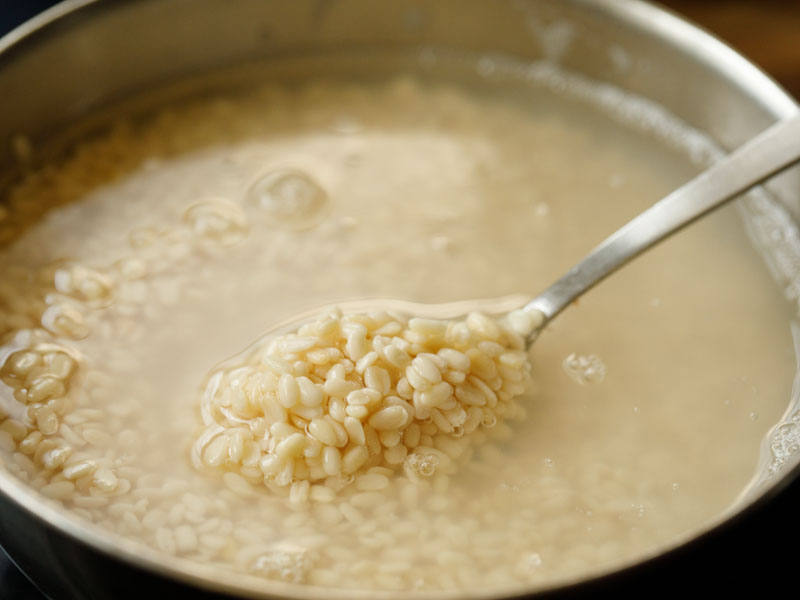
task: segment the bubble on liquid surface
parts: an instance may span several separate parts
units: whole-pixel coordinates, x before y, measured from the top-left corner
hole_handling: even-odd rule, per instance
[[[83,339],[89,335],[90,331],[83,314],[74,306],[70,303],[56,300],[42,313],[41,320],[41,324],[46,330],[59,337],[77,340]]]
[[[269,220],[272,224],[285,228],[298,230],[311,228],[319,222],[328,203],[328,196],[325,190],[308,174],[295,169],[279,169],[262,176],[253,184],[247,194],[248,200],[258,208]]]
[[[234,244],[245,237],[248,230],[247,220],[240,206],[224,198],[209,198],[193,204],[187,208],[183,216],[184,220],[191,228],[199,240],[227,246]]]
[[[564,371],[572,380],[581,385],[600,382],[605,378],[606,372],[606,366],[597,355],[580,355],[573,353],[564,359],[562,366]]]
[[[258,555],[250,566],[250,571],[255,574],[290,583],[304,583],[311,565],[311,561],[306,549],[286,544],[280,544]]]
[[[535,552],[531,552],[523,555],[520,560],[520,565],[523,569],[528,570],[533,570],[537,569],[542,566],[543,562],[542,558],[540,554]]]
[[[439,465],[439,461],[438,457],[432,454],[411,453],[403,460],[403,465],[407,473],[413,477],[430,477],[434,475]]]
[[[55,289],[60,292],[77,300],[85,302],[93,306],[108,306],[113,300],[114,284],[110,277],[104,274],[87,267],[79,263],[69,262],[61,265],[54,271],[53,280]]]
[[[792,461],[800,448],[800,428],[798,425],[798,419],[800,416],[800,410],[791,417],[790,422],[785,423],[776,429],[772,436],[770,447],[772,454],[772,460],[768,470],[771,475],[779,473],[784,465]]]

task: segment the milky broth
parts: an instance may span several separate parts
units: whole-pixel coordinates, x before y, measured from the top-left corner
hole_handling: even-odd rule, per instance
[[[296,86],[273,86],[171,106],[142,121],[126,121],[79,145],[68,157],[28,175],[10,192],[3,233],[10,242],[0,252],[0,329],[4,333],[0,437],[3,467],[85,520],[158,551],[265,579],[335,588],[385,590],[496,590],[556,582],[629,561],[696,530],[730,506],[754,475],[763,436],[787,408],[795,365],[786,303],[745,234],[735,207],[725,208],[660,246],[599,286],[549,326],[532,350],[534,389],[522,402],[526,416],[485,430],[459,473],[416,482],[398,473],[382,492],[350,489],[297,508],[257,482],[200,473],[190,465],[190,448],[201,426],[199,406],[205,379],[214,366],[243,350],[271,326],[304,310],[353,298],[392,297],[425,303],[539,292],[609,233],[699,171],[683,151],[619,122],[588,103],[520,82],[508,96],[481,85],[433,84],[402,78],[384,83],[318,82]],[[274,184],[275,173],[297,177],[276,211],[253,198],[254,183]],[[606,371],[582,385],[564,371],[564,360],[595,355]],[[56,390],[31,396],[36,376]],[[39,217],[31,205],[52,207]]]

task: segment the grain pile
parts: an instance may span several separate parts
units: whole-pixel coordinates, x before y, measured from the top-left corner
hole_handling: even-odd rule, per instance
[[[289,487],[289,500],[297,505],[317,496],[325,497],[353,482],[361,490],[384,489],[389,481],[383,473],[366,473],[372,467],[384,467],[389,474],[401,468],[412,479],[431,476],[437,471],[450,474],[469,449],[471,435],[480,427],[491,428],[501,419],[518,419],[525,410],[514,400],[528,388],[530,368],[523,335],[531,330],[534,317],[521,310],[500,321],[474,311],[463,320],[449,321],[407,317],[387,312],[343,315],[334,310],[288,334],[265,338],[253,349],[227,363],[210,376],[201,410],[205,426],[194,447],[193,457],[196,467],[237,473],[253,484],[261,482],[274,491]]]

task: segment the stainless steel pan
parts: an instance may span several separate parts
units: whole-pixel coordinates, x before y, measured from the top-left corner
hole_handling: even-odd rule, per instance
[[[736,147],[774,121],[797,110],[795,102],[758,69],[723,44],[671,14],[637,0],[114,0],[69,0],[17,29],[0,41],[0,191],[18,167],[11,140],[22,135],[35,144],[87,114],[125,99],[137,92],[205,72],[281,56],[421,48],[433,46],[512,55],[525,59],[555,61],[571,70],[653,99],[695,128],[706,131],[724,147]],[[355,594],[283,587],[210,570],[178,559],[166,559],[73,519],[0,470],[0,543],[14,559],[53,599],[210,598],[225,594],[248,597],[295,596],[352,598]],[[782,489],[800,480],[800,469],[789,466],[760,495],[680,547],[608,575],[561,589],[560,594],[630,591],[645,585],[668,585],[674,575],[728,539],[736,539],[736,523],[780,500]],[[769,184],[772,192],[796,218],[800,219],[800,173],[795,169]]]

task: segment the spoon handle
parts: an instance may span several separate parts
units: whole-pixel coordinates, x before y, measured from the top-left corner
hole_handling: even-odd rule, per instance
[[[781,120],[633,219],[606,239],[588,255],[542,293],[525,306],[525,310],[538,310],[545,318],[529,337],[529,343],[548,322],[573,301],[617,269],[655,244],[716,208],[800,160],[800,112],[789,118]]]

